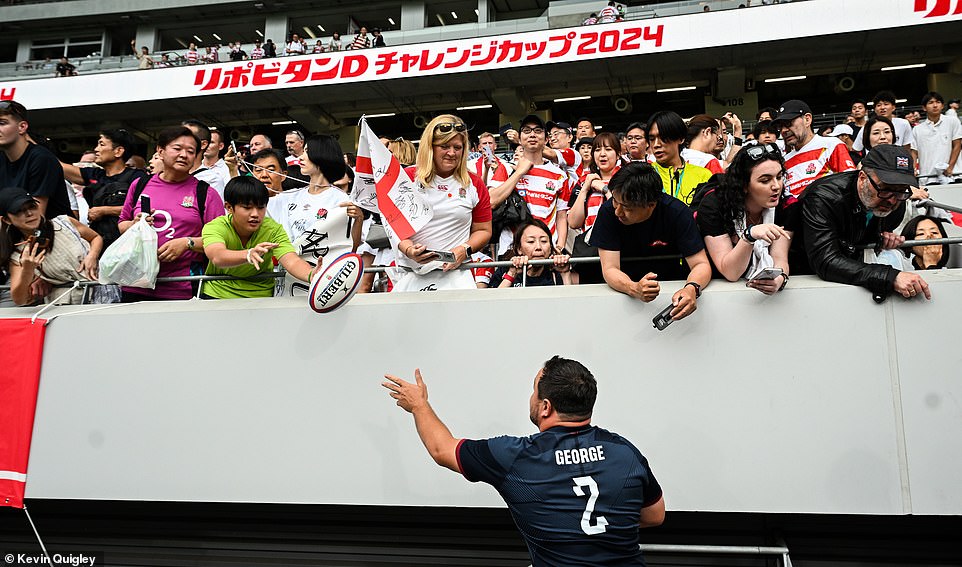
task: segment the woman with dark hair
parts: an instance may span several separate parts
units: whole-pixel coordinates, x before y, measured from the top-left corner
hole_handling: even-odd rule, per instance
[[[862,139],[864,150],[866,154],[875,146],[885,144],[894,144],[895,136],[895,128],[893,123],[889,118],[882,116],[875,116],[869,120],[862,129]]]
[[[334,259],[343,254],[355,251],[360,244],[363,215],[362,209],[350,201],[349,195],[334,185],[345,176],[347,169],[340,146],[332,136],[318,135],[306,139],[303,153],[299,156],[301,174],[309,177],[308,187],[286,191],[270,200],[267,210],[268,215],[283,226],[300,258],[312,265],[322,265],[325,259]],[[278,295],[302,295],[309,288],[288,274],[284,281],[284,288],[275,290]]]
[[[491,277],[488,287],[497,288],[542,286],[555,285],[570,285],[569,255],[553,254],[552,238],[549,227],[542,221],[537,219],[528,219],[515,231],[512,247],[512,266],[508,268],[498,268]],[[554,260],[554,266],[528,266],[528,260],[550,259]]]
[[[607,183],[623,164],[620,154],[620,143],[616,134],[612,132],[602,132],[595,137],[591,145],[591,159],[588,172],[580,180],[580,189],[574,202],[568,212],[567,221],[571,228],[582,229],[583,233],[576,237],[573,252],[573,257],[598,257],[597,249],[586,244],[600,208],[611,196]],[[600,264],[585,263],[573,268],[579,284],[604,283]]]
[[[742,149],[735,157],[716,187],[705,189],[696,202],[696,222],[704,238],[706,249],[717,270],[729,281],[736,281],[743,277],[748,278],[748,286],[770,295],[783,289],[788,280],[789,269],[788,256],[791,234],[782,227],[781,210],[777,206],[784,187],[785,168],[783,156],[775,144],[761,144]],[[781,268],[781,274],[771,278],[752,278],[764,268]]]
[[[328,51],[342,51],[343,47],[342,41],[339,32],[334,31],[330,40],[327,47]]]
[[[157,233],[160,268],[157,278],[180,277],[202,274],[206,260],[203,255],[203,240],[201,234],[204,225],[223,214],[223,201],[217,191],[189,174],[201,145],[199,139],[188,127],[174,126],[159,132],[156,150],[164,167],[161,172],[133,183],[128,191],[118,222],[118,228],[122,234],[145,216]],[[177,300],[190,299],[195,292],[190,281],[158,282],[154,288],[122,287],[122,301],[127,302],[150,300]],[[149,197],[150,211],[141,211],[142,197]]]
[[[18,305],[26,305],[34,303],[36,299],[31,292],[31,286],[36,279],[41,279],[55,286],[46,297],[47,303],[56,300],[76,281],[93,281],[97,279],[98,261],[103,242],[101,236],[69,215],[61,215],[52,219],[45,219],[41,213],[38,200],[21,188],[7,188],[0,192],[0,263],[9,273],[11,299]],[[79,288],[57,302],[62,304],[80,303],[84,291]]]
[[[492,218],[489,193],[480,178],[469,173],[467,165],[468,129],[461,118],[448,114],[442,114],[431,120],[422,132],[415,165],[405,170],[415,183],[419,184],[423,190],[422,194],[432,208],[433,216],[429,222],[409,238],[400,241],[397,245],[398,265],[404,272],[395,284],[394,291],[432,291],[442,289],[477,289],[470,271],[456,269],[476,252],[488,244],[492,231]],[[437,252],[450,252],[454,261],[441,261]]]
[[[686,139],[686,146],[682,151],[681,156],[688,162],[705,168],[714,173],[724,173],[724,168],[720,161],[712,153],[722,136],[719,121],[707,114],[700,114],[691,118],[688,123],[688,129]]]
[[[914,269],[923,270],[940,269],[946,267],[950,258],[950,244],[941,245],[916,246],[909,249],[903,249],[903,253],[910,258]],[[925,215],[920,215],[909,221],[902,230],[901,235],[907,240],[925,240],[943,238],[948,238],[944,225],[945,220]]]

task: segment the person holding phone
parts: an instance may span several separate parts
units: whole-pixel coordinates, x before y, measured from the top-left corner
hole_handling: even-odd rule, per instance
[[[492,230],[491,204],[487,188],[479,177],[468,173],[467,161],[468,133],[464,121],[456,116],[443,113],[430,121],[422,134],[415,166],[405,170],[409,176],[423,188],[425,197],[432,207],[433,215],[428,223],[409,238],[400,241],[397,246],[398,266],[405,272],[395,284],[394,291],[434,291],[444,289],[477,289],[471,271],[456,269],[489,242]],[[454,255],[453,261],[442,262],[434,251],[448,251]]]
[[[6,265],[10,278],[11,297],[16,305],[29,305],[38,301],[31,289],[35,279],[41,279],[54,286],[46,296],[46,302],[52,302],[65,293],[75,281],[93,281],[97,280],[98,260],[103,244],[102,236],[69,215],[61,215],[51,219],[44,218],[38,200],[22,188],[7,188],[0,193],[0,264]],[[71,294],[59,299],[59,303],[81,303],[84,290],[77,288]]]
[[[784,229],[783,209],[778,206],[783,192],[786,172],[782,154],[774,144],[758,144],[741,150],[734,158],[727,171],[715,185],[708,185],[692,204],[696,211],[696,221],[704,240],[706,249],[717,271],[730,282],[749,277],[747,286],[769,295],[781,291],[787,285],[789,270],[788,254],[792,233]]]

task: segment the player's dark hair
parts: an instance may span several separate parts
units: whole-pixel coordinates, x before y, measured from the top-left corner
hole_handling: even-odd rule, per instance
[[[645,162],[632,162],[620,168],[612,177],[609,182],[609,188],[613,195],[618,195],[621,201],[628,205],[643,206],[658,202],[663,192],[663,186],[661,178],[651,165]]]
[[[196,151],[200,151],[200,141],[194,133],[189,128],[182,126],[174,126],[163,129],[158,135],[157,145],[162,148],[164,148],[175,140],[182,137],[190,137],[195,143],[195,147]]]
[[[285,157],[277,150],[271,148],[267,148],[259,151],[250,158],[250,163],[255,164],[259,161],[267,159],[276,159],[279,168],[277,171],[284,173],[286,162]]]
[[[675,112],[671,111],[658,111],[650,117],[646,133],[646,137],[651,138],[650,133],[653,125],[658,127],[658,135],[662,141],[669,142],[684,142],[687,134],[687,128],[682,117]]]
[[[321,172],[329,183],[334,183],[344,177],[347,167],[344,161],[343,153],[339,144],[331,135],[316,135],[307,139],[305,143],[305,150],[308,158]]]
[[[581,420],[590,418],[597,395],[597,384],[595,378],[585,366],[578,362],[556,355],[544,363],[542,376],[538,382],[538,398],[550,400],[560,417],[570,420]]]
[[[114,147],[122,147],[124,151],[121,157],[121,161],[127,161],[134,151],[136,142],[133,136],[126,129],[108,129],[100,132],[100,135],[108,139]]]
[[[762,120],[757,122],[753,130],[753,135],[756,140],[764,133],[770,133],[778,136],[780,133],[779,129],[774,126],[774,122],[770,120]]]
[[[269,200],[269,192],[265,185],[259,180],[253,177],[247,176],[238,176],[231,179],[226,185],[224,191],[224,200],[226,204],[258,207],[262,207],[266,206]]]

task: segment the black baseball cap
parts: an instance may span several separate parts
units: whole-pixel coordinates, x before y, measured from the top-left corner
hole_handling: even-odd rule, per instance
[[[0,188],[0,215],[6,215],[12,212],[16,213],[22,210],[25,205],[31,202],[37,202],[36,199],[25,190],[17,187]]]
[[[526,125],[534,124],[543,129],[545,128],[545,123],[540,116],[534,114],[530,114],[523,117],[519,123],[519,130]]]
[[[583,137],[576,142],[574,147],[577,151],[581,146],[586,145],[592,145],[594,138],[590,137]]]
[[[555,128],[559,128],[565,130],[571,135],[573,130],[569,123],[563,122],[548,121],[546,124],[546,129],[549,131]]]
[[[917,186],[917,181],[914,175],[914,161],[910,152],[902,146],[887,144],[874,146],[861,161],[862,168],[874,171],[879,180],[887,185],[898,185]]]
[[[811,114],[812,112],[810,108],[804,101],[794,99],[785,102],[779,107],[777,115],[772,119],[772,123],[778,123],[784,121],[790,121],[806,114]]]

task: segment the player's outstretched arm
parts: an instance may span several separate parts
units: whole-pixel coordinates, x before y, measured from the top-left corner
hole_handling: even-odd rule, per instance
[[[653,504],[641,509],[640,526],[642,528],[659,526],[664,522],[665,516],[665,504],[663,496]]]
[[[461,472],[458,466],[456,453],[458,442],[452,435],[447,427],[436,414],[428,401],[428,393],[419,369],[415,369],[415,383],[411,383],[392,375],[385,375],[387,381],[382,383],[384,387],[391,391],[390,396],[397,401],[397,405],[414,416],[416,427],[421,440],[425,447],[436,463],[457,472]]]

